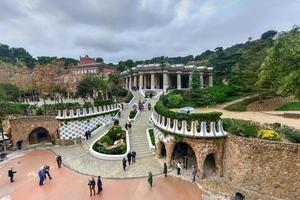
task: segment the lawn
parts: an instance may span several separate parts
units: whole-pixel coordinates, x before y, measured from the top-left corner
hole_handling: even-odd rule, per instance
[[[275,110],[277,111],[300,111],[300,101],[295,101],[297,102],[292,102],[282,105]]]

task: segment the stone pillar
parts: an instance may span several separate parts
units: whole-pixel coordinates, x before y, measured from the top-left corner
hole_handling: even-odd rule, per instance
[[[209,75],[209,87],[212,87],[213,85],[213,76],[211,72]]]
[[[143,74],[140,74],[139,77],[139,89],[141,90],[143,86]]]
[[[125,86],[126,84],[125,88],[128,89],[128,77],[125,77]]]
[[[192,79],[192,74],[189,74],[189,89],[191,87]]]
[[[176,142],[175,140],[170,140],[165,144],[166,152],[166,159],[167,167],[170,168],[173,166],[172,158],[173,152]]]
[[[145,90],[147,86],[147,74],[145,74],[144,77],[143,84]]]
[[[203,72],[200,72],[200,85],[202,89],[204,85],[203,75]]]
[[[163,90],[166,91],[169,86],[169,84],[167,83],[169,83],[168,79],[168,75],[165,71],[163,74]]]
[[[133,82],[133,86],[136,87],[137,87],[137,75],[134,75],[133,78],[134,78]]]
[[[129,90],[133,89],[132,88],[132,76],[130,74],[129,79]]]
[[[177,89],[181,89],[181,73],[177,73]]]
[[[155,74],[153,73],[151,73],[151,89],[155,89]]]

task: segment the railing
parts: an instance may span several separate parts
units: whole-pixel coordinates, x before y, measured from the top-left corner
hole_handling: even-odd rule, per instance
[[[69,119],[85,117],[89,116],[93,116],[107,113],[119,110],[123,109],[122,108],[121,104],[113,104],[109,105],[96,107],[85,108],[79,109],[73,110],[75,109],[67,110],[58,110],[58,114],[56,117],[56,119]]]
[[[190,121],[192,122],[182,121],[178,121],[177,119],[173,119],[167,118],[153,111],[151,117],[152,120],[156,127],[157,127],[168,132],[192,137],[205,138],[206,138],[226,137],[228,133],[224,131],[223,126],[221,120],[217,122],[210,122],[208,125],[207,122]]]

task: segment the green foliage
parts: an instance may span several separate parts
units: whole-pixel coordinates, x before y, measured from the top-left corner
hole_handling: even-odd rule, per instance
[[[224,130],[228,131],[230,133],[241,136],[246,137],[257,137],[257,133],[260,128],[261,128],[259,124],[252,121],[241,120],[231,119],[222,119]]]
[[[191,114],[184,113],[180,113],[171,111],[166,107],[163,105],[162,101],[158,101],[155,106],[154,108],[157,113],[168,118],[175,119],[182,121],[182,120],[191,121],[197,120],[204,121],[217,121],[219,120],[222,113],[218,112],[202,113],[189,113]]]
[[[45,112],[44,111],[43,107],[38,107],[36,110],[36,115],[41,116],[42,114],[43,116]]]
[[[95,106],[103,106],[113,104],[113,100],[111,99],[103,99],[97,98],[96,100],[95,98],[94,105]]]
[[[129,117],[130,119],[134,119],[135,115],[136,117],[137,111],[138,110],[132,110],[131,112],[130,110]]]
[[[29,105],[18,103],[12,103],[4,101],[0,101],[0,118],[2,119],[6,117],[8,115],[23,115],[25,114],[25,110],[29,107]]]
[[[263,91],[267,91],[279,94],[280,95],[295,95],[296,97],[300,97],[300,61],[300,32],[298,26],[289,32],[285,32],[281,33],[275,42],[273,47],[269,50],[267,56],[264,61],[260,68],[259,77],[257,84]]]
[[[113,140],[109,137],[111,136],[106,135],[104,136],[100,139],[101,144],[102,143],[105,143],[108,147],[108,145],[112,145],[113,144]]]
[[[10,83],[0,83],[0,100],[11,101],[17,101],[20,94],[20,90],[14,85]]]
[[[247,106],[251,103],[255,102],[255,101],[259,100],[260,97],[256,96],[253,97],[249,98],[248,98],[244,100],[238,102],[225,107],[224,109],[230,111],[247,111]],[[263,98],[262,96],[261,98]]]
[[[155,148],[156,146],[155,141],[154,130],[153,129],[149,129],[149,135],[150,137],[151,143]]]
[[[178,108],[181,104],[183,101],[183,97],[179,94],[170,94],[172,95],[167,95],[168,105],[169,105],[173,108]]]
[[[96,151],[100,153],[116,155],[117,154],[122,154],[126,153],[127,148],[126,141],[126,131],[122,130],[122,128],[118,125],[114,125],[107,133],[107,134],[100,139],[100,144],[99,141],[94,144],[92,148]],[[125,143],[117,147],[110,149],[106,148],[107,146],[112,145],[115,143],[113,142],[120,139],[123,139]]]
[[[129,103],[133,97],[133,94],[129,91],[128,91],[125,101],[125,103]]]
[[[296,101],[298,102],[292,102],[282,105],[275,110],[277,111],[300,111],[300,101]]]
[[[174,135],[175,140],[178,144],[178,142],[182,142],[183,141],[183,137],[181,135],[175,134]]]
[[[238,88],[234,85],[215,85],[217,86],[210,87],[208,90],[209,95],[212,97],[212,101],[216,103],[220,103],[227,102],[240,97],[243,95]]]
[[[282,133],[286,138],[287,139],[292,142],[296,143],[300,143],[300,131],[295,129],[296,128],[292,128],[284,125],[280,128],[275,131],[277,131]]]
[[[118,88],[117,91],[117,96],[124,97],[126,97],[129,92],[129,91],[123,88]]]
[[[83,98],[98,96],[103,96],[103,93],[107,91],[108,89],[108,82],[98,77],[94,77],[86,76],[80,81],[77,87],[77,91],[76,95]]]

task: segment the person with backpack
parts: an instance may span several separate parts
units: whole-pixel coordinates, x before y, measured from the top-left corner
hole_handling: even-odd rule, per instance
[[[13,177],[14,179],[14,173],[15,175],[16,171],[14,171],[12,167],[8,170],[8,177],[10,177],[10,182],[14,182]]]
[[[88,183],[89,188],[90,192],[90,197],[91,197],[93,193],[95,197],[95,187],[96,183],[94,179],[95,178],[91,178]]]

